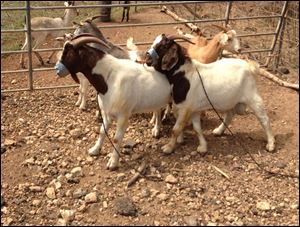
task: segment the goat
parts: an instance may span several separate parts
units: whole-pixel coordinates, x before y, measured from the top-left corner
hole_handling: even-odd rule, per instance
[[[73,22],[75,28],[74,35],[76,36],[85,33],[89,33],[95,36],[101,40],[106,43],[109,48],[104,47],[96,43],[89,44],[92,46],[99,49],[107,52],[117,58],[124,59],[130,59],[134,61],[141,61],[142,53],[138,49],[134,50],[128,51],[124,49],[119,46],[115,45],[107,40],[102,33],[92,21],[100,16],[94,16],[93,18],[86,19],[84,23],[79,23]],[[80,83],[79,91],[79,95],[78,100],[75,105],[78,106],[82,110],[86,109],[86,98],[88,90],[89,83],[87,79],[80,73],[78,73],[76,78],[73,78],[75,82]],[[56,38],[56,40],[63,41],[67,40],[65,35],[64,38],[60,37]]]
[[[76,17],[74,16],[78,15],[78,12],[76,8],[69,8],[65,10],[63,18],[37,17],[31,19],[31,29],[53,28],[58,28],[67,27],[71,25],[71,21]],[[50,36],[54,38],[58,36],[62,36],[65,32],[60,30],[61,31],[44,31],[32,32],[32,37],[35,41],[35,45],[34,45],[33,49],[35,49],[46,41],[47,37]],[[24,45],[22,46],[21,50],[23,50],[27,47],[29,38],[26,32]],[[45,63],[39,53],[34,51],[35,54],[39,60],[42,66]],[[22,68],[25,68],[24,61],[24,53],[21,53],[20,64]],[[66,7],[74,6],[74,1],[67,1],[64,3]],[[50,63],[51,59],[56,51],[53,51],[51,55],[48,58],[47,63]],[[58,43],[57,42],[53,45],[58,48]],[[25,24],[25,28],[26,30],[26,26]]]
[[[199,32],[197,36],[191,36],[193,35],[183,33],[181,29],[177,28],[178,33],[187,37],[191,39],[191,41],[195,43],[195,45],[189,45],[187,51],[189,56],[193,59],[197,60],[202,63],[211,63],[217,60],[220,56],[224,50],[234,53],[240,53],[241,49],[239,40],[236,36],[236,31],[228,27],[224,27],[216,25],[209,25],[208,27],[214,26],[222,30],[222,31],[215,35],[212,40],[208,41],[203,35],[204,31]]]
[[[207,152],[207,144],[202,132],[199,112],[213,108],[205,95],[207,94],[211,102],[217,110],[225,111],[224,125],[223,121],[220,126],[213,130],[213,134],[220,135],[226,130],[225,124],[229,125],[235,113],[237,113],[247,105],[253,110],[255,115],[264,129],[267,136],[267,142],[266,149],[272,152],[275,148],[275,139],[271,130],[269,120],[264,108],[263,101],[256,88],[254,76],[258,71],[258,66],[253,62],[249,62],[239,59],[224,59],[208,64],[203,64],[198,61],[192,59],[187,55],[186,50],[174,41],[180,35],[175,35],[167,36],[164,34],[157,36],[147,53],[145,61],[148,66],[152,66],[158,71],[164,74],[172,85],[172,90],[173,102],[177,111],[177,119],[172,131],[172,136],[168,144],[164,145],[162,149],[164,153],[172,153],[176,145],[176,140],[191,117],[193,126],[198,135],[199,145],[196,150],[201,153]]]
[[[117,127],[113,142],[115,149],[111,154],[107,166],[111,171],[119,165],[119,158],[118,154],[122,140],[128,124],[128,120],[131,115],[135,113],[149,112],[157,110],[164,106],[168,103],[170,98],[171,86],[165,76],[151,67],[146,66],[127,59],[119,59],[101,50],[91,47],[86,43],[95,43],[108,47],[103,41],[93,36],[88,37],[82,34],[65,43],[61,58],[57,63],[55,67],[60,78],[69,74],[74,75],[79,72],[83,73],[84,75],[98,92],[97,96],[103,119],[103,123],[100,130],[100,135],[98,140],[94,146],[89,150],[89,155],[97,155],[102,147],[105,136],[104,125],[107,131],[110,128],[112,119],[116,119],[117,123]],[[159,128],[154,129],[159,131]]]

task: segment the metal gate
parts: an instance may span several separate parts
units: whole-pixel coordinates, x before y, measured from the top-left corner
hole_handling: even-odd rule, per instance
[[[55,70],[52,68],[33,68],[32,59],[32,50],[31,33],[32,31],[63,30],[73,30],[73,27],[68,27],[57,29],[38,29],[32,30],[30,25],[32,10],[53,9],[66,9],[67,7],[56,6],[40,7],[34,7],[30,5],[30,1],[26,1],[24,7],[1,7],[1,11],[14,11],[19,10],[26,11],[26,15],[27,29],[13,29],[1,30],[1,36],[5,33],[20,33],[27,32],[29,39],[28,50],[24,51],[1,51],[1,56],[4,54],[13,54],[28,53],[28,69],[22,70],[1,70],[1,74],[21,73],[28,72],[28,88],[12,89],[1,90],[1,92],[30,91],[46,89],[75,87],[79,85],[56,86],[48,87],[33,87],[33,72],[50,71]],[[271,46],[266,49],[260,49],[243,51],[242,53],[257,53],[259,52],[268,53],[268,57],[264,65],[266,67],[274,53],[275,46],[281,31],[285,15],[288,5],[288,1],[283,2],[283,6],[280,14],[268,16],[237,17],[232,17],[231,12],[232,6],[239,3],[238,2],[226,1],[221,3],[227,3],[223,18],[211,19],[198,19],[188,20],[188,22],[193,23],[218,22],[224,22],[224,24],[230,24],[231,21],[235,21],[257,19],[277,18],[278,20],[275,31],[271,32],[266,32],[251,34],[242,34],[237,37],[249,37],[253,36],[257,37],[264,36],[273,36],[273,40]],[[173,6],[185,4],[194,4],[194,10],[199,5],[206,3],[214,4],[218,1],[176,1],[174,2],[146,2],[129,4],[129,6],[159,6],[164,5],[169,6]],[[102,28],[113,28],[147,26],[153,26],[183,24],[187,22],[173,21],[175,22],[147,23],[130,24],[108,25],[103,25],[97,27]],[[79,5],[75,8],[82,9],[109,7],[119,7],[128,6],[127,4],[113,4],[109,5]],[[48,48],[46,49],[36,49],[35,52],[43,52],[57,50],[61,50],[61,48]],[[148,42],[135,43],[139,45],[151,44],[153,40],[149,40]],[[121,46],[126,44],[120,44]]]

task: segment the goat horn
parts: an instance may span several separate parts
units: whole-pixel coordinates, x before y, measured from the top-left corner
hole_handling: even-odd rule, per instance
[[[84,44],[92,42],[93,43],[97,43],[109,49],[111,48],[105,43],[101,40],[96,37],[91,35],[88,33],[84,33],[80,35],[75,37],[71,40],[71,45],[72,43],[74,47],[78,47]]]
[[[102,16],[100,15],[96,16],[94,16],[90,18],[88,18],[83,22],[87,22],[90,23],[94,20]]]
[[[193,42],[188,38],[182,35],[170,35],[166,37],[171,40],[180,39],[184,40],[192,44],[196,44]]]

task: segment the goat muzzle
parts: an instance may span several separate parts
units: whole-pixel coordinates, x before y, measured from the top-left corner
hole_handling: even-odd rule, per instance
[[[55,67],[54,67],[56,71],[56,73],[59,77],[63,77],[68,75],[69,73],[70,75],[69,71],[62,62],[58,61],[60,62],[56,63]]]
[[[159,57],[159,56],[154,48],[150,48],[147,52],[146,55],[145,62],[147,65],[148,66],[152,66],[157,64]]]

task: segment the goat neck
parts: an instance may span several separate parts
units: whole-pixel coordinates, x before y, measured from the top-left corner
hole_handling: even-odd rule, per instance
[[[72,24],[72,20],[78,15],[77,10],[76,8],[68,8],[67,10],[66,8],[64,15],[62,19],[63,19],[64,25],[64,26],[68,27],[66,26],[71,26]]]
[[[92,74],[92,69],[96,66],[97,62],[105,56],[104,52],[86,45],[75,45],[71,42],[67,42],[65,45],[62,57],[61,58],[60,63],[66,67],[73,78],[76,77],[76,73],[80,72],[84,74],[88,80],[94,87],[98,93],[105,94],[108,89],[107,85],[102,75],[96,75]]]
[[[205,58],[201,59],[200,63],[201,62],[206,64],[211,63],[217,60],[220,55],[222,51],[222,46],[219,41],[220,41],[220,35],[224,33],[222,32],[218,34],[213,38],[213,39],[209,41],[207,45],[203,47],[200,50],[195,49],[197,48],[196,45],[194,49],[196,50],[196,53],[200,51],[204,52],[206,53]],[[194,46],[190,46],[188,53],[192,55],[190,56],[193,58],[192,54],[190,50],[193,49],[193,47]]]

